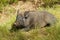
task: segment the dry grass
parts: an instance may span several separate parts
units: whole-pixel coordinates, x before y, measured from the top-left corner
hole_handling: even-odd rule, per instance
[[[37,9],[41,10],[45,10],[53,14],[53,16],[54,14],[57,19],[58,20],[56,25],[52,27],[48,27],[40,29],[33,29],[28,32],[27,32],[20,30],[19,30],[15,32],[11,32],[7,29],[11,29],[11,25],[12,25],[16,18],[15,19],[16,15],[16,9],[17,9],[20,8],[19,6],[21,5],[19,5],[18,4],[18,8],[17,7],[17,5],[9,5],[11,6],[6,6],[3,11],[3,14],[0,14],[1,15],[0,18],[0,40],[60,40],[60,5],[56,5],[55,8],[43,8],[41,7]],[[24,4],[23,6],[23,4],[21,4],[23,10],[24,8],[24,6],[25,5],[25,8],[26,6],[26,4]],[[28,6],[27,7],[29,7],[29,3]]]

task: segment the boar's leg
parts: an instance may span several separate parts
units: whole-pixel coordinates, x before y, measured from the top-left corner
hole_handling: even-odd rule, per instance
[[[45,27],[45,26],[47,23],[43,21],[42,20],[41,25],[40,23],[41,28]]]

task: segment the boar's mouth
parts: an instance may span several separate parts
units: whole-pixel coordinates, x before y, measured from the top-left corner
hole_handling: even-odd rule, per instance
[[[25,28],[26,27],[22,25],[18,26],[13,25],[10,31],[17,31],[17,30]]]
[[[22,25],[21,26],[20,24],[20,29],[22,29],[26,27]]]
[[[25,26],[21,25],[17,26],[13,26],[17,29],[21,29],[25,28]]]

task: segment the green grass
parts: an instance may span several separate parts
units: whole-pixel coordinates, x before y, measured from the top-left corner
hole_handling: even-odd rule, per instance
[[[6,11],[7,12],[7,15],[2,17],[5,20],[0,21],[0,40],[60,40],[60,21],[59,20],[60,20],[60,5],[56,5],[56,6],[54,6],[54,8],[50,8],[48,7],[48,8],[43,8],[41,7],[39,8],[39,10],[45,10],[53,14],[53,15],[55,15],[56,18],[57,18],[58,21],[57,22],[57,24],[54,26],[53,27],[46,27],[46,28],[42,28],[42,29],[33,29],[28,32],[22,31],[21,30],[15,32],[11,32],[8,30],[11,29],[11,26],[15,20],[16,18],[15,19],[16,15],[14,14],[15,13],[15,10],[13,10],[13,8],[10,7],[10,8]],[[7,16],[8,15],[8,16]]]

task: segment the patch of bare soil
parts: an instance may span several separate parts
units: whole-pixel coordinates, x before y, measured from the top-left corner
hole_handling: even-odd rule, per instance
[[[4,6],[1,14],[0,12],[0,24],[2,24],[8,21],[8,19],[9,21],[12,16],[14,12],[14,10],[9,6],[5,6],[5,8]]]
[[[28,1],[27,2],[19,1],[17,5],[10,5],[17,10],[20,9],[20,11],[29,11],[36,10],[36,6],[32,3]]]

